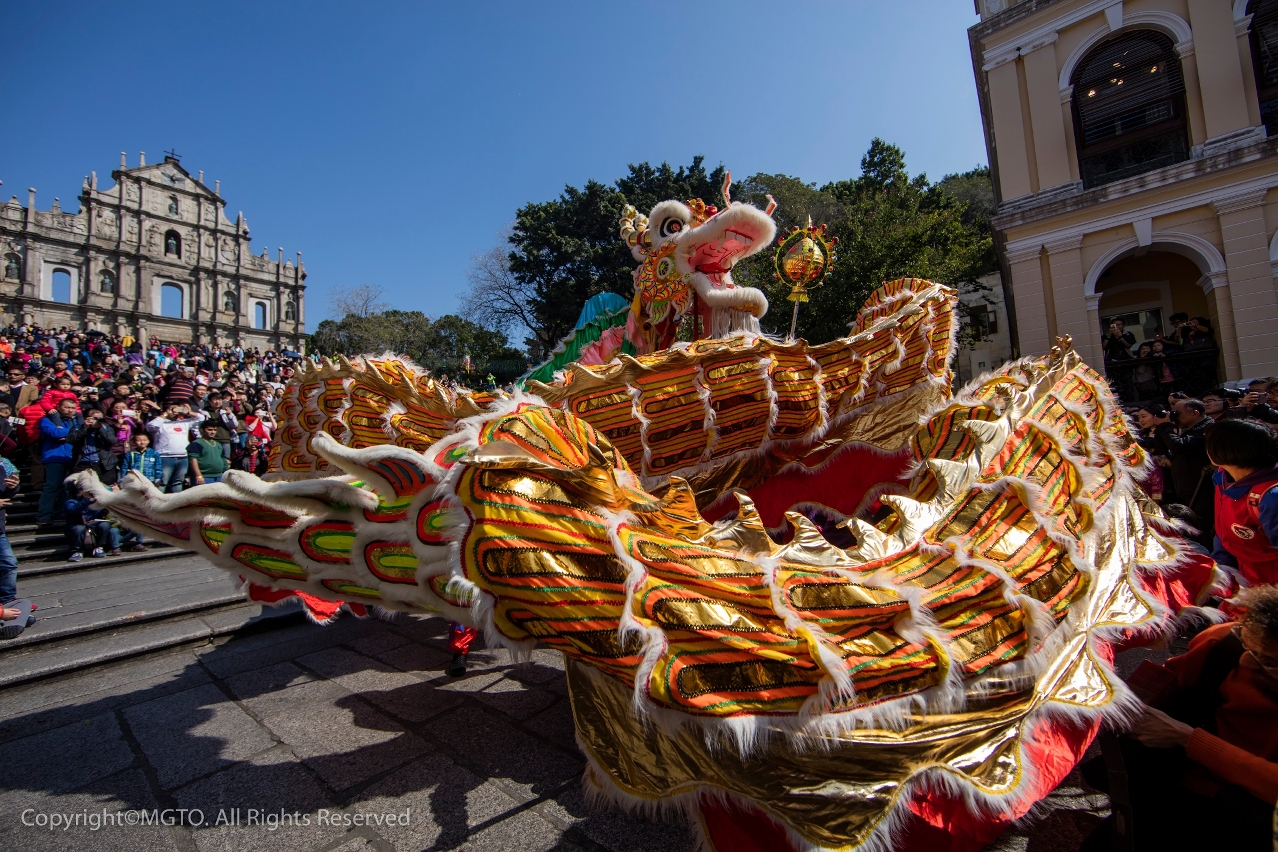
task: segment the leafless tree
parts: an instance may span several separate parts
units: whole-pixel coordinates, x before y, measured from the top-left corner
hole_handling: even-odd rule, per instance
[[[534,292],[531,285],[520,282],[512,273],[509,267],[506,250],[501,244],[472,257],[468,278],[470,289],[462,299],[461,310],[463,316],[480,326],[505,333],[516,338],[525,332],[534,339],[538,337],[536,320],[531,307],[531,302]]]
[[[372,284],[362,284],[352,289],[334,292],[331,296],[331,314],[339,319],[348,316],[364,318],[385,311],[388,306],[383,300],[384,292],[379,286]]]

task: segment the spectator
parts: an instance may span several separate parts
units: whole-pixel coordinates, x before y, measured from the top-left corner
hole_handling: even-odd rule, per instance
[[[16,575],[18,565],[11,545],[7,537],[6,508],[19,490],[19,475],[16,468],[9,462],[3,461],[4,472],[3,487],[0,491],[0,605],[6,609],[17,608],[13,603],[18,600],[17,594]],[[29,606],[19,623],[17,615],[4,617],[14,623],[0,625],[0,638],[15,638],[27,625]],[[10,631],[13,635],[5,635],[6,631]]]
[[[1197,540],[1205,546],[1210,545],[1214,519],[1214,496],[1210,476],[1212,467],[1206,451],[1205,430],[1212,421],[1206,416],[1204,402],[1195,399],[1177,400],[1169,422],[1156,426],[1156,437],[1169,452],[1171,478],[1177,501],[1184,504],[1204,520],[1205,527]]]
[[[1248,390],[1240,401],[1238,409],[1238,415],[1243,418],[1255,420],[1270,424],[1278,423],[1278,410],[1269,404],[1268,389],[1272,379],[1259,379],[1249,383]]]
[[[130,448],[121,459],[120,478],[135,470],[143,477],[158,487],[162,486],[163,476],[161,459],[158,453],[150,447],[150,435],[145,432],[138,432],[131,436]]]
[[[120,554],[120,532],[107,517],[106,511],[92,508],[92,498],[81,493],[74,481],[66,484],[67,497],[65,504],[65,534],[69,549],[68,561],[80,561],[87,550],[92,557],[101,557],[107,555],[108,550],[112,556]]]
[[[1219,387],[1203,395],[1202,400],[1206,414],[1211,420],[1216,421],[1232,417],[1230,412],[1234,405],[1242,399],[1242,393],[1232,388]]]
[[[1214,557],[1219,564],[1235,568],[1249,585],[1278,584],[1278,467],[1278,447],[1273,430],[1261,422],[1246,420],[1225,420],[1212,425],[1206,432],[1206,449],[1211,462],[1219,467],[1213,478],[1216,491]]]
[[[205,420],[199,424],[199,437],[188,446],[188,455],[192,484],[196,486],[220,482],[222,476],[229,467],[229,463],[223,453],[221,444],[217,441],[218,423],[212,420]]]
[[[1137,397],[1141,399],[1151,399],[1158,396],[1160,388],[1159,379],[1161,364],[1155,364],[1148,360],[1152,358],[1153,348],[1151,343],[1146,342],[1140,344],[1137,353],[1137,358],[1139,362],[1134,368],[1132,377]]]
[[[115,450],[117,439],[115,428],[107,419],[101,409],[93,408],[86,413],[84,419],[84,429],[78,446],[74,467],[74,471],[92,470],[103,484],[110,486],[117,482],[118,460]]]
[[[1104,357],[1106,361],[1122,361],[1131,360],[1133,356],[1131,351],[1136,342],[1133,333],[1125,331],[1125,322],[1121,319],[1114,319],[1110,323],[1103,345]],[[448,375],[441,375],[441,382],[448,384]]]
[[[1137,439],[1141,446],[1149,454],[1154,467],[1142,485],[1152,498],[1161,503],[1174,500],[1174,490],[1170,488],[1165,473],[1171,467],[1170,452],[1158,434],[1158,427],[1164,424],[1170,424],[1169,412],[1158,402],[1150,402],[1138,409],[1136,416],[1139,431]]]
[[[259,476],[266,472],[268,465],[267,453],[261,447],[261,440],[255,435],[248,435],[244,447],[235,451],[232,456],[231,463],[232,468],[249,472]]]
[[[1188,652],[1159,666],[1146,660],[1128,682],[1145,704],[1144,712],[1121,743],[1134,824],[1129,830],[1142,849],[1265,850],[1272,849],[1274,808],[1278,798],[1278,588],[1262,585],[1244,592],[1239,603],[1246,609],[1240,621],[1211,626],[1192,640]],[[1109,790],[1101,760],[1083,765],[1083,777],[1100,790]],[[1089,840],[1084,849],[1102,848]]]
[[[20,410],[38,399],[40,392],[37,380],[27,381],[27,375],[21,366],[9,366],[7,373],[9,385],[9,401],[15,411]]]
[[[182,490],[188,467],[187,449],[192,428],[203,419],[191,414],[189,407],[185,405],[171,404],[164,411],[163,415],[152,420],[147,425],[147,430],[154,440],[155,448],[161,459],[162,477],[161,489],[167,493],[176,493]]]
[[[49,411],[39,422],[41,441],[40,455],[44,470],[44,482],[37,514],[37,525],[47,527],[59,525],[61,521],[61,510],[65,500],[63,482],[72,465],[74,454],[74,445],[83,427],[83,420],[76,412],[76,403],[74,399],[62,399],[53,410]]]

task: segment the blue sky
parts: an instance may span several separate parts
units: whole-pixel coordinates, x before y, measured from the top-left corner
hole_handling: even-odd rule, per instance
[[[82,176],[95,169],[104,186],[123,149],[132,167],[142,150],[153,163],[174,147],[188,170],[220,182],[230,218],[244,210],[256,249],[302,251],[308,272],[307,317],[310,329],[328,314],[329,292],[368,282],[382,286],[393,305],[434,316],[455,311],[472,255],[495,245],[517,208],[593,178],[610,183],[632,162],[685,164],[698,153],[743,177],[757,172],[784,173],[818,182],[853,177],[873,136],[902,146],[911,172],[936,178],[986,162],[966,31],[977,20],[970,0],[640,3],[230,2],[52,2],[6,0],[0,30],[0,95],[6,105],[0,159],[3,198],[35,186],[41,210],[59,196],[64,209],[75,209]]]

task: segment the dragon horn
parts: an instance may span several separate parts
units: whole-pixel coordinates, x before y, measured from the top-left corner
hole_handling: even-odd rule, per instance
[[[730,190],[731,183],[732,183],[730,171],[725,171],[724,179],[721,190],[725,205],[725,209],[731,205]]]

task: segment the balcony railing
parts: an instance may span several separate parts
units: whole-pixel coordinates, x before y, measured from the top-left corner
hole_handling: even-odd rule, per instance
[[[1111,386],[1124,404],[1136,404],[1151,401],[1160,401],[1165,405],[1170,392],[1181,391],[1197,397],[1219,386],[1217,367],[1218,352],[1214,349],[1201,349],[1169,354],[1162,357],[1135,358],[1128,360],[1106,360],[1104,367]]]

